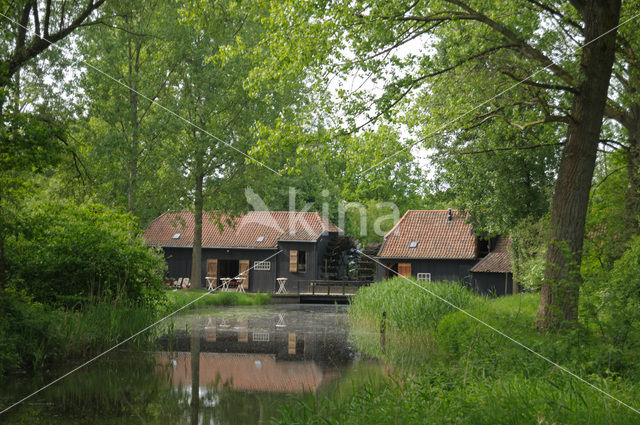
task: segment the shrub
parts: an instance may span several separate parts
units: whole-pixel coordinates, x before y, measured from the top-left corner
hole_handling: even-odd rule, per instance
[[[125,300],[137,303],[149,302],[161,297],[160,284],[165,265],[162,255],[149,249],[141,237],[141,232],[131,215],[119,213],[99,204],[89,203],[78,205],[68,202],[46,202],[33,204],[26,211],[19,234],[7,241],[7,265],[10,283],[25,289],[38,301],[72,307],[83,301],[107,298],[115,304]]]

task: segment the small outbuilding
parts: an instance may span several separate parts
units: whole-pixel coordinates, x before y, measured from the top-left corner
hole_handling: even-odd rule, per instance
[[[511,264],[511,256],[509,252],[510,246],[510,240],[507,238],[499,238],[494,249],[483,258],[471,269],[473,286],[478,293],[492,295],[502,295],[518,293],[518,284],[514,285]]]
[[[499,237],[489,238],[481,238],[477,237],[465,211],[449,210],[409,210],[385,236],[377,256],[378,263],[376,276],[379,281],[398,274],[402,276],[413,276],[422,281],[450,281],[459,282],[475,288],[479,293],[501,295],[513,292],[513,281],[507,240]]]

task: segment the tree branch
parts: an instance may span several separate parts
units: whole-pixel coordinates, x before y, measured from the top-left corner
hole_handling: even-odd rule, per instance
[[[552,90],[557,90],[569,92],[573,94],[577,94],[578,90],[574,87],[557,84],[551,84],[538,82],[533,80],[529,77],[525,78],[517,75],[510,71],[505,69],[501,69],[500,72],[505,75],[522,84],[531,86],[541,88]]]
[[[570,85],[575,85],[573,76],[571,74],[555,63],[543,53],[530,45],[524,40],[523,40],[515,33],[504,25],[493,20],[484,14],[480,13],[463,2],[458,0],[444,0],[449,3],[455,5],[464,10],[469,14],[473,16],[475,20],[488,26],[511,42],[517,44],[521,52],[529,58],[536,61],[548,69],[555,75]]]

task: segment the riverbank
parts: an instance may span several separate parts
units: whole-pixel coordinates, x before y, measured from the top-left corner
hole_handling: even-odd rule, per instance
[[[270,294],[260,293],[217,292],[202,296],[208,293],[206,289],[190,289],[186,290],[166,291],[166,304],[163,309],[167,314],[199,298],[199,300],[187,307],[187,309],[191,309],[219,305],[229,306],[252,305],[263,305],[271,302],[272,299]]]
[[[83,359],[101,352],[124,340],[155,321],[207,293],[205,289],[167,291],[159,296],[154,305],[138,305],[124,302],[116,303],[107,301],[88,303],[72,310],[51,307],[42,303],[34,302],[32,298],[15,291],[0,291],[0,316],[1,320],[0,333],[0,381],[6,372],[18,369],[33,371],[39,371],[51,364],[72,359]],[[271,301],[269,294],[214,293],[207,295],[190,305],[187,309],[218,305],[261,305]],[[157,335],[157,330],[151,329],[129,343],[136,348],[147,348]]]
[[[637,345],[618,346],[593,323],[583,322],[573,330],[542,334],[535,329],[538,294],[525,294],[494,299],[473,295],[454,283],[429,283],[430,290],[453,304],[460,306],[476,320],[403,280],[395,279],[362,289],[355,298],[349,312],[354,342],[359,350],[384,361],[390,372],[384,384],[365,384],[349,396],[327,400],[316,400],[286,411],[277,423],[332,424],[344,423],[355,424],[471,423],[476,424],[517,423],[558,424],[562,423],[633,424],[639,420],[637,413],[563,371],[558,364],[633,407],[640,398],[640,356]],[[490,327],[497,329],[558,365],[552,364],[501,335]]]

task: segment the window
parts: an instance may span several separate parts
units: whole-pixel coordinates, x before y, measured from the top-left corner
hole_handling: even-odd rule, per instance
[[[306,251],[302,251],[298,250],[297,271],[299,272],[306,272]]]
[[[259,242],[263,242],[264,240],[264,236],[259,236],[256,241]]]
[[[301,250],[290,250],[289,267],[289,272],[306,272],[306,252]]]
[[[416,241],[411,241],[409,245],[410,248],[416,248],[418,246],[418,242]]]
[[[269,342],[270,338],[270,336],[268,332],[259,331],[255,331],[252,333],[253,341],[260,342]]]
[[[175,233],[172,237],[172,239],[176,239],[180,238],[181,234],[182,233]]]
[[[267,271],[271,270],[271,262],[269,261],[256,261],[254,264],[254,270],[258,270]]]
[[[429,273],[417,273],[417,279],[422,281],[429,282],[431,281],[431,274]]]

